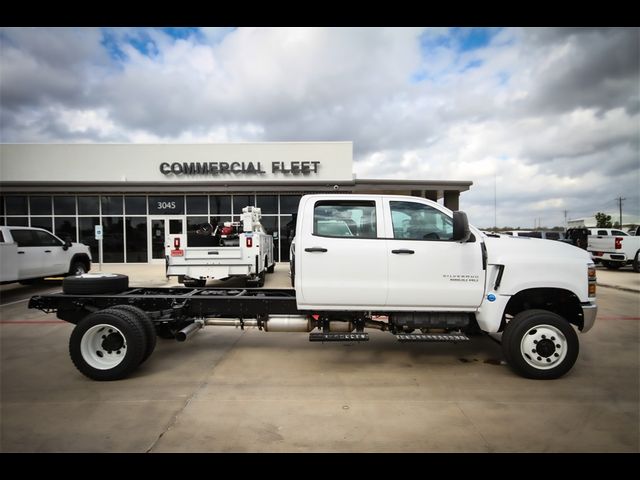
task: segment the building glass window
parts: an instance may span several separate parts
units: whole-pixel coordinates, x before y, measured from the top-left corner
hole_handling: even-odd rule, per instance
[[[78,196],[78,211],[79,215],[99,215],[99,196]]]
[[[233,195],[233,212],[235,217],[241,214],[244,207],[251,206],[255,206],[255,202],[254,195]]]
[[[278,200],[277,195],[257,195],[256,200],[257,205],[255,205],[261,209],[262,214],[278,214]]]
[[[3,216],[4,214],[4,197],[2,196],[0,196],[0,216]]]
[[[99,262],[99,253],[98,240],[95,239],[95,233],[94,226],[100,224],[100,217],[79,217],[78,221],[79,229],[79,242],[90,247],[91,254],[93,262]]]
[[[49,232],[53,232],[52,223],[52,218],[50,217],[31,217],[31,226],[33,227],[42,228],[48,230]]]
[[[278,237],[278,216],[272,215],[274,216],[262,216],[261,223],[267,234],[274,236],[273,243],[274,241],[274,261],[278,261],[279,244]]]
[[[219,215],[215,215],[217,216],[211,216],[209,221],[215,231],[216,226],[220,226],[221,227],[223,226],[225,222],[231,222],[231,216]]]
[[[27,196],[8,196],[5,198],[6,204],[6,215],[27,215],[28,213]]]
[[[101,196],[102,208],[102,215],[121,215],[123,212],[123,196]]]
[[[295,235],[295,224],[297,215],[280,215],[280,233],[279,237],[280,245],[280,262],[288,262],[290,258],[290,245]]]
[[[9,226],[28,226],[28,217],[6,217],[6,225]]]
[[[123,223],[122,217],[102,217],[103,233],[103,262],[108,263],[120,263],[124,262],[124,246]]]
[[[142,196],[125,196],[125,207],[127,215],[147,215],[146,197]]]
[[[196,214],[208,214],[208,207],[207,203],[208,199],[206,195],[202,196],[186,196],[187,209],[186,213],[189,215]]]
[[[280,195],[280,214],[297,214],[299,203],[302,196],[300,195]]]
[[[30,215],[51,215],[52,213],[51,196],[30,196]]]
[[[219,214],[224,215],[231,215],[231,197],[228,195],[211,195],[210,198],[210,214],[213,215]]]
[[[126,243],[127,263],[146,263],[148,259],[147,238],[147,221],[146,217],[126,217]]]
[[[0,216],[0,226],[4,226],[5,224],[5,218],[2,216]]]
[[[55,234],[59,237],[64,240],[69,240],[73,242],[77,242],[76,235],[76,217],[55,217],[54,221],[55,227]]]
[[[149,196],[149,214],[154,215],[180,215],[184,214],[184,196]]]
[[[55,215],[76,215],[76,201],[74,196],[54,196],[54,211]]]
[[[187,247],[209,247],[216,246],[212,233],[215,229],[215,225],[213,228],[200,228],[208,225],[208,217],[204,216],[187,216]],[[200,229],[200,234],[196,233]]]

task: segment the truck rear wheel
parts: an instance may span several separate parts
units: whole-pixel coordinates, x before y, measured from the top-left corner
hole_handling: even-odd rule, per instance
[[[118,305],[110,309],[112,310],[117,310],[127,312],[137,320],[144,330],[146,349],[140,364],[144,363],[148,357],[152,354],[156,346],[157,338],[155,327],[149,316],[140,308],[130,305]]]
[[[552,312],[539,309],[534,309],[520,312],[506,326],[502,339],[502,346],[504,355],[511,368],[521,376],[534,379],[553,379],[561,377],[569,371],[575,363],[579,350],[579,343],[574,328],[562,317]]]
[[[146,351],[145,340],[145,334],[143,328],[129,312],[108,309],[90,314],[78,323],[72,332],[69,343],[69,351],[72,361],[78,370],[89,378],[100,381],[108,381],[121,379],[125,377],[138,367]]]

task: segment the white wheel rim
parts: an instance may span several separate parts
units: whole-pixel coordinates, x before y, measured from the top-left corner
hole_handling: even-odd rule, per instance
[[[567,354],[568,346],[567,340],[561,331],[553,326],[544,324],[532,327],[523,336],[520,344],[521,354],[524,359],[528,364],[537,369],[544,370],[552,369],[562,363]]]
[[[92,367],[99,370],[106,370],[114,368],[124,360],[127,346],[126,339],[120,330],[112,325],[106,324],[100,324],[92,327],[83,335],[80,345],[81,353],[84,360]]]

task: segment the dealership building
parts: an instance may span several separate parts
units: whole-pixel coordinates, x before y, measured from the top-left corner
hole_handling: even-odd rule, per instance
[[[186,233],[188,245],[197,245],[196,227],[202,224],[238,220],[243,207],[254,205],[262,209],[262,224],[274,236],[277,261],[288,261],[294,218],[301,196],[310,193],[354,193],[415,195],[439,201],[452,210],[458,210],[460,193],[469,189],[473,182],[416,180],[413,172],[399,170],[407,180],[375,179],[359,179],[353,172],[353,142],[286,142],[278,143],[189,144],[0,144],[0,225],[43,227],[64,239],[85,243],[91,247],[94,262],[115,263],[164,262],[165,233]],[[95,240],[94,225],[103,225],[103,244]]]

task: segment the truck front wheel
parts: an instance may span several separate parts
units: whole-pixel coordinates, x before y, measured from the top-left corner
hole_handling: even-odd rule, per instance
[[[640,259],[639,257],[640,253],[640,249],[635,255],[632,266],[633,267],[633,271],[637,273],[640,273]]]
[[[506,326],[502,339],[502,347],[505,358],[512,369],[521,376],[534,379],[553,379],[561,377],[569,371],[575,363],[579,350],[579,342],[575,330],[564,318],[550,311],[538,309],[533,309],[518,313]]]

